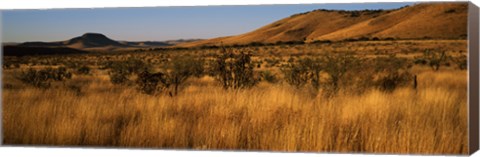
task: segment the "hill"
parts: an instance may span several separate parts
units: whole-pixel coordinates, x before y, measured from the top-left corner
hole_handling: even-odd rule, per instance
[[[85,51],[84,51],[76,49],[63,47],[35,47],[15,46],[4,46],[3,49],[3,55],[6,56],[18,56],[39,55],[60,55],[81,54],[85,54],[89,52]]]
[[[127,41],[118,41],[111,39],[106,36],[102,34],[96,33],[86,33],[81,36],[75,37],[71,39],[63,41],[51,42],[27,42],[18,44],[15,46],[24,47],[34,47],[57,48],[71,48],[80,50],[91,51],[101,51],[110,50],[127,49],[131,49],[149,47],[161,47],[170,46],[174,44],[168,42],[148,41],[135,42]],[[182,43],[180,40],[178,43]]]
[[[310,42],[320,40],[327,40],[336,41],[363,38],[370,38],[419,39],[431,38],[436,39],[462,39],[466,38],[467,30],[467,16],[468,3],[462,2],[451,2],[447,3],[422,3],[391,10],[369,10],[355,11],[325,10],[323,9],[294,15],[269,24],[251,32],[235,36],[222,37],[211,39],[181,44],[178,46],[187,47],[213,45],[219,45],[222,43],[226,45],[241,44],[247,44],[255,42],[264,43],[271,43],[291,41],[299,41]]]
[[[64,41],[52,42],[27,42],[19,44],[18,46],[23,47],[62,47],[78,49],[82,50],[103,49],[108,49],[117,48],[128,47],[129,45],[118,42],[109,38],[102,34],[96,33],[86,33],[81,36],[72,38],[72,39]]]

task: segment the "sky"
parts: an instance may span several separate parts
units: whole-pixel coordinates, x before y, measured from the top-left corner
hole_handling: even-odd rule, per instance
[[[114,40],[129,41],[159,41],[183,39],[205,39],[224,36],[236,35],[252,31],[260,27],[295,14],[318,9],[347,10],[382,9],[390,9],[399,8],[414,3],[361,3],[339,4],[308,4],[286,5],[256,5],[234,6],[162,7],[122,8],[67,9],[27,10],[1,10],[1,14],[2,42],[50,41],[63,41],[83,34],[88,32],[101,33]]]

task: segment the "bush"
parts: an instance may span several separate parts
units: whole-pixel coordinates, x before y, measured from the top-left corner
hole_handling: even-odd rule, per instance
[[[352,81],[349,79],[345,79],[345,76],[350,70],[361,67],[361,62],[363,61],[356,57],[351,53],[344,53],[342,54],[333,54],[325,55],[324,60],[325,65],[323,69],[329,76],[328,84],[329,88],[329,92],[333,94],[337,92],[341,83],[345,83],[348,81]],[[359,73],[354,73],[357,74]]]
[[[383,91],[390,92],[396,89],[397,87],[406,85],[411,81],[413,77],[410,73],[406,72],[394,72],[396,73],[391,73],[383,77],[378,80],[379,89]]]
[[[427,64],[427,61],[424,59],[420,58],[416,58],[414,61],[414,64],[418,64],[425,65]]]
[[[407,64],[407,63],[406,59],[401,59],[394,56],[396,55],[391,55],[388,57],[382,57],[376,58],[376,64],[375,64],[377,76],[376,85],[379,89],[383,91],[390,92],[396,89],[397,87],[402,86],[408,85],[408,83],[412,81],[414,77],[409,71],[409,67],[412,67]]]
[[[138,74],[137,81],[136,79],[137,89],[146,94],[152,95],[157,94],[168,88],[170,85],[167,81],[165,74],[158,72],[160,73],[151,73],[147,71]]]
[[[278,82],[278,78],[271,72],[267,70],[265,71],[263,71],[260,73],[262,80],[266,81],[270,83],[274,83]]]
[[[180,87],[185,83],[187,79],[193,76],[195,77],[199,77],[203,76],[204,72],[204,61],[201,59],[196,59],[192,57],[188,56],[178,56],[169,61],[163,65],[163,72],[151,73],[147,70],[144,71],[138,74],[137,75],[136,85],[139,90],[146,94],[153,95],[160,93],[164,91],[168,91],[173,85],[173,93],[169,92],[169,96],[177,95]],[[122,79],[122,77],[118,77]]]
[[[315,89],[319,89],[320,87],[320,72],[322,71],[323,67],[321,58],[300,58],[296,63],[294,62],[290,62],[280,70],[283,72],[285,81],[289,84],[297,87],[301,87],[308,83],[310,83]]]
[[[22,82],[28,85],[30,85],[37,88],[49,88],[52,81],[63,81],[67,79],[71,79],[71,73],[67,71],[65,67],[60,67],[56,69],[54,69],[50,68],[41,70],[28,69],[27,71],[23,71],[17,78],[18,79]]]
[[[440,69],[441,64],[446,61],[447,55],[445,51],[440,52],[436,52],[432,50],[426,50],[423,56],[425,60],[427,60],[432,69],[432,70],[437,71]]]
[[[468,67],[468,63],[467,58],[464,54],[463,56],[456,58],[453,59],[454,63],[457,65],[458,69],[462,70],[466,70]]]
[[[134,74],[138,74],[144,71],[148,71],[150,68],[147,64],[140,60],[132,58],[130,58],[125,61],[115,61],[107,62],[104,67],[110,69],[109,73],[110,79],[113,84],[129,84],[130,82],[129,77],[133,75]]]
[[[124,73],[115,72],[111,72],[109,75],[111,83],[119,85],[121,84],[125,84],[128,83],[129,80],[126,74]]]
[[[77,69],[77,73],[79,74],[86,75],[90,74],[91,69],[87,66],[83,65],[85,66],[83,66]]]
[[[172,59],[169,63],[165,69],[167,69],[167,73],[166,74],[168,81],[169,82],[173,85],[174,95],[177,95],[178,93],[179,88],[186,80],[192,76],[199,77],[203,76],[204,72],[204,61],[200,59],[196,59],[192,57],[188,56],[180,56]]]
[[[213,70],[212,72],[217,80],[222,84],[223,88],[227,89],[232,88],[234,89],[252,87],[258,83],[258,79],[254,77],[254,66],[255,66],[252,62],[251,58],[251,54],[242,52],[236,54],[232,52],[228,51],[223,47],[222,50],[223,53],[219,56],[218,56],[216,60],[213,64]]]

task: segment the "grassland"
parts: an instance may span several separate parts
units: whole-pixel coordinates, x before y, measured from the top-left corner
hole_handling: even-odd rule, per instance
[[[275,82],[262,81],[250,88],[225,90],[214,77],[205,75],[198,78],[191,77],[181,87],[181,91],[175,97],[165,94],[149,95],[141,93],[130,85],[115,85],[110,82],[108,70],[101,68],[102,62],[113,60],[123,60],[133,57],[144,61],[157,70],[172,57],[188,55],[200,58],[214,58],[214,54],[220,53],[221,49],[178,49],[143,52],[127,52],[116,54],[106,54],[65,56],[4,57],[4,64],[10,64],[3,71],[3,143],[11,145],[31,145],[128,147],[180,149],[287,151],[394,153],[451,154],[464,154],[468,153],[467,118],[467,71],[457,67],[455,60],[466,54],[466,40],[413,40],[411,41],[383,41],[343,42],[328,44],[287,45],[233,48],[234,51],[251,52],[253,62],[260,64],[254,71],[271,71],[281,81]],[[335,94],[326,96],[327,90],[307,87],[298,88],[283,81],[280,66],[291,58],[314,57],[323,54],[345,53],[354,52],[358,57],[371,58],[393,54],[398,58],[404,58],[410,66],[409,71],[417,76],[418,86],[412,88],[412,81],[387,92],[373,87],[365,88],[358,92],[350,91],[349,86],[342,86]],[[71,71],[75,71],[74,66],[87,65],[93,70],[87,75],[74,74],[70,80],[52,83],[52,87],[47,89],[35,88],[16,79],[22,70],[29,68],[41,69],[47,67],[65,66]],[[434,70],[427,64],[414,64],[416,59],[427,49],[447,52],[450,59],[442,63],[440,70]],[[348,75],[344,81],[354,80],[362,75],[362,71],[358,71],[353,75]]]

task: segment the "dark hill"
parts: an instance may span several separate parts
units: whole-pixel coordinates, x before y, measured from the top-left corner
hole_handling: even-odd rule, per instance
[[[81,54],[86,54],[89,52],[71,48],[61,47],[34,47],[14,46],[4,46],[3,49],[3,55],[6,56],[18,56],[39,55],[62,55]]]

